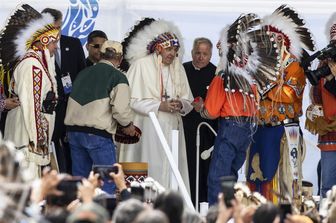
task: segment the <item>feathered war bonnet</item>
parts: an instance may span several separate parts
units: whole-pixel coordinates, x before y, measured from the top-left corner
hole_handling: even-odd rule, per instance
[[[256,14],[251,13],[249,14],[242,14],[230,25],[226,26],[220,33],[220,39],[216,46],[219,50],[220,58],[217,71],[218,70],[224,79],[225,85],[225,91],[230,91],[234,92],[238,90],[243,93],[251,93],[251,89],[250,85],[252,84],[253,78],[252,74],[256,71],[259,64],[259,61],[257,56],[257,52],[248,34],[250,32],[260,23],[260,20]]]
[[[283,44],[290,53],[300,60],[302,56],[304,50],[314,51],[314,43],[312,35],[309,29],[305,27],[305,23],[303,19],[300,18],[298,13],[293,9],[286,5],[282,5],[275,10],[272,14],[263,18],[262,27],[272,39],[274,41],[278,44],[284,43]]]
[[[333,13],[329,19],[327,23],[325,28],[325,32],[326,36],[329,41],[336,41],[336,13]]]
[[[59,39],[60,35],[60,30],[53,26],[54,19],[51,15],[47,14],[42,14],[37,11],[28,4],[22,4],[16,8],[16,9],[7,20],[5,27],[1,30],[0,39],[0,53],[1,63],[3,64],[5,72],[10,72],[15,66],[18,61],[24,56],[28,49],[32,48],[34,43],[39,42],[45,47],[51,42]]]
[[[257,55],[251,58],[253,60],[259,60],[251,64],[259,63],[256,70],[252,75],[258,86],[258,90],[263,94],[270,90],[274,85],[274,81],[276,81],[280,74],[280,69],[283,62],[283,53],[286,51],[295,56],[297,60],[301,60],[304,55],[308,55],[307,50],[312,51],[314,50],[314,42],[311,34],[308,28],[306,28],[304,22],[295,11],[286,5],[283,5],[278,8],[270,15],[264,17],[258,27],[255,27],[251,32],[247,32],[248,39],[253,43],[251,45],[253,50]]]
[[[167,48],[168,47],[175,46],[179,48],[178,53],[179,58],[182,59],[182,55],[184,50],[182,42],[182,36],[178,28],[171,22],[166,21],[161,19],[156,20],[152,18],[145,18],[139,21],[135,25],[127,35],[122,43],[123,47],[125,62],[124,60],[120,68],[127,71],[130,64],[131,64],[138,59],[150,54],[154,52],[157,47]]]

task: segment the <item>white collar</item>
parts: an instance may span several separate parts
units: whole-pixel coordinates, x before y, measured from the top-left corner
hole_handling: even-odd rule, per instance
[[[192,61],[192,64],[195,70],[199,70],[198,71],[202,69],[197,67],[193,64],[193,63]]]

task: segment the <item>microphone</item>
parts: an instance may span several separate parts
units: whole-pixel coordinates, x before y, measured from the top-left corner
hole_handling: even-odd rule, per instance
[[[212,150],[213,152],[214,146],[210,147],[209,149],[205,150],[201,153],[201,157],[203,160],[207,160],[211,155]]]

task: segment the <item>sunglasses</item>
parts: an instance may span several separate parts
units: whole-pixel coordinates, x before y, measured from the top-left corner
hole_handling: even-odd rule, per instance
[[[90,44],[88,45],[96,49],[97,49],[101,48],[101,45],[103,44]]]

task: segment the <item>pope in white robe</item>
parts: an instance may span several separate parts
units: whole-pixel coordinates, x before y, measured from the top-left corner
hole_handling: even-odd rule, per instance
[[[190,112],[193,108],[191,104],[193,98],[184,69],[178,58],[174,56],[170,65],[165,65],[162,61],[162,57],[155,52],[151,54],[139,59],[132,63],[127,73],[128,78],[131,90],[131,106],[135,113],[134,124],[142,130],[142,135],[140,140],[137,144],[124,145],[120,148],[119,162],[148,162],[148,176],[152,177],[166,188],[170,187],[172,169],[171,168],[153,124],[149,116],[149,112],[154,112],[158,119],[163,132],[170,147],[172,142],[172,130],[179,130],[179,140],[178,167],[188,191],[190,187],[189,183],[187,159],[183,125],[181,116]],[[163,111],[160,108],[160,104],[164,101],[170,101],[175,100],[180,101],[181,109],[177,111],[173,110]]]

